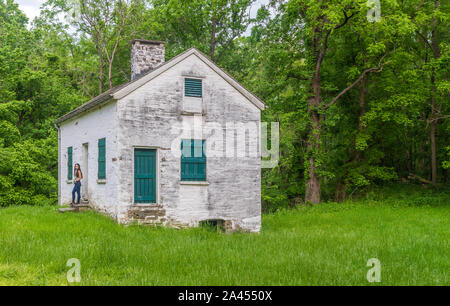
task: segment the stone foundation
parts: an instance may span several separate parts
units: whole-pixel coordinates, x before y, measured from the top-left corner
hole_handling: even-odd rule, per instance
[[[127,213],[126,220],[124,220],[124,223],[129,224],[136,223],[144,225],[164,225],[167,223],[166,212],[161,206],[148,206],[144,207],[138,206],[134,206],[129,209]]]
[[[194,222],[190,224],[181,222],[172,218],[166,214],[166,210],[162,206],[158,205],[159,206],[133,206],[128,209],[126,216],[120,223],[131,225],[132,224],[144,225],[165,226],[177,229],[181,229],[200,226],[201,223],[216,222],[217,230],[225,233],[242,232],[250,232],[238,225],[238,223],[231,220],[218,219],[202,220],[198,222]]]

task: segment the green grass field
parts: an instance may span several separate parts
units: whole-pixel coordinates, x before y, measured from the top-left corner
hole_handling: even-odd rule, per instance
[[[0,210],[0,285],[69,285],[65,276],[69,268],[65,265],[69,258],[78,258],[81,263],[81,285],[373,285],[366,280],[368,258],[378,258],[381,263],[381,285],[450,285],[450,201],[448,195],[430,195],[407,198],[407,195],[378,200],[376,195],[356,202],[322,204],[315,207],[304,207],[291,211],[283,211],[263,217],[263,231],[259,234],[222,234],[203,228],[183,230],[118,225],[108,218],[93,212],[74,214],[58,214],[56,207],[13,207]]]

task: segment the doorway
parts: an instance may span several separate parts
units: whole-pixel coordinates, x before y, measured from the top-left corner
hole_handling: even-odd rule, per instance
[[[152,204],[156,203],[156,158],[156,150],[152,149],[135,149],[134,156],[134,202],[137,204]]]
[[[89,185],[88,181],[89,175],[88,171],[89,169],[89,147],[88,143],[86,143],[82,145],[82,166],[83,176],[81,192],[82,192],[82,197],[83,201],[88,201],[89,199],[89,195],[88,197],[89,191]]]

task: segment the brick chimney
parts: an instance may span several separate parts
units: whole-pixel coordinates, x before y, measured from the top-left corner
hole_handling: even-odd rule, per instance
[[[159,66],[165,62],[165,51],[164,42],[159,41],[147,40],[135,39],[131,41],[131,80],[138,78],[147,72]]]

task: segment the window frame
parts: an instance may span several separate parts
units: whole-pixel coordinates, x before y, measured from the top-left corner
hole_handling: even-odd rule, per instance
[[[206,145],[206,140],[202,139],[182,139],[181,142],[180,168],[180,182],[207,182],[207,168]],[[196,176],[188,171],[188,174],[184,170],[187,164],[190,165],[203,165],[204,169],[202,174]],[[195,156],[196,150],[195,148],[201,147],[197,143],[201,141],[202,155],[201,157]],[[190,152],[188,157],[184,156],[185,146],[189,141],[190,147]]]
[[[203,98],[203,79],[191,77],[185,77],[184,80],[184,97],[195,98]],[[200,83],[200,94],[190,93],[188,93],[188,89],[187,84],[188,82],[192,82],[193,83],[197,82]],[[195,86],[194,84],[193,86]]]

